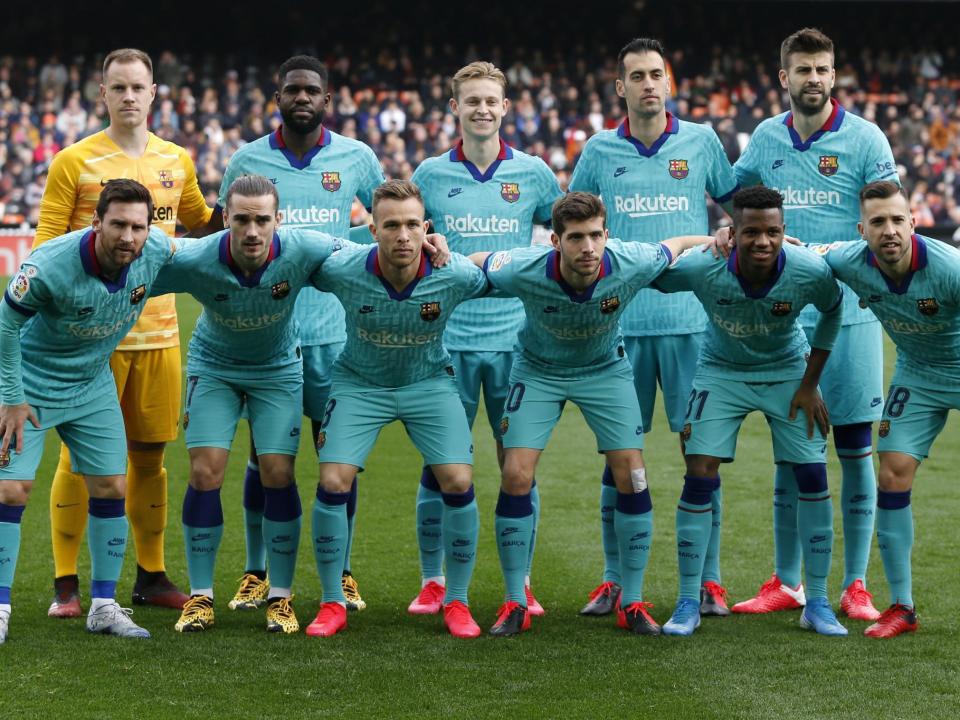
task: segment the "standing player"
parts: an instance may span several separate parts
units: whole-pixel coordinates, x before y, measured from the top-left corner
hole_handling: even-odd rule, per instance
[[[782,41],[780,83],[789,94],[791,111],[761,122],[734,168],[742,185],[762,184],[778,190],[784,198],[785,221],[790,233],[809,243],[827,243],[850,240],[859,216],[858,192],[866,183],[881,179],[896,179],[896,168],[887,140],[877,126],[845,111],[830,95],[835,79],[833,42],[819,30],[804,28]],[[874,315],[859,307],[853,294],[848,292],[843,311],[843,327],[820,383],[834,428],[834,441],[842,470],[841,508],[844,539],[844,574],[841,610],[851,618],[870,620],[879,617],[864,584],[873,529],[876,489],[872,453],[872,422],[880,417],[882,402],[882,333]],[[799,607],[804,603],[800,575],[800,542],[797,530],[798,494],[790,469],[778,465],[774,493],[775,573],[754,598],[734,605],[734,612],[760,613]],[[800,317],[808,337],[818,317],[812,308]]]
[[[665,68],[664,49],[657,40],[642,38],[629,42],[618,54],[617,94],[626,100],[627,118],[619,128],[594,135],[585,146],[571,180],[570,189],[601,194],[608,208],[611,232],[615,237],[630,241],[651,242],[674,235],[705,234],[709,231],[705,193],[729,210],[729,200],[739,186],[720,143],[712,128],[679,120],[666,111],[664,104],[672,82]],[[623,315],[624,348],[632,364],[645,432],[650,431],[658,381],[671,431],[680,432],[683,426],[686,404],[706,323],[704,312],[690,295],[666,295],[647,289],[642,290]],[[620,590],[621,571],[613,523],[616,489],[609,467],[604,473],[601,489],[601,526],[605,560],[603,582],[592,593],[581,614],[603,615],[615,608]],[[712,530],[705,569],[702,607],[704,614],[729,615],[719,568],[721,493],[719,486],[712,495]]]
[[[103,185],[111,178],[133,178],[149,189],[153,199],[153,223],[172,237],[178,221],[190,228],[203,230],[212,217],[200,191],[193,162],[184,149],[147,132],[149,110],[156,91],[150,57],[137,49],[120,49],[106,55],[100,92],[110,119],[109,127],[62,150],[53,159],[41,205],[34,247],[68,231],[88,227]],[[135,541],[138,564],[132,602],[179,608],[187,598],[165,576],[164,535],[167,515],[167,475],[163,465],[164,445],[177,437],[181,381],[181,362],[174,296],[148,300],[141,319],[110,358],[123,413],[129,452],[129,469],[127,477],[127,510]],[[78,617],[81,612],[76,564],[86,520],[87,488],[80,474],[72,472],[68,450],[64,444],[51,490],[50,507],[55,574],[55,595],[48,614],[57,617]],[[212,230],[220,225],[214,218]]]
[[[885,180],[867,184],[860,192],[861,222],[857,228],[866,242],[836,243],[824,255],[836,277],[849,285],[860,296],[860,304],[870,309],[879,319],[898,348],[897,364],[880,424],[878,448],[880,462],[877,513],[878,543],[890,589],[891,605],[865,633],[868,637],[889,638],[918,629],[912,593],[911,562],[913,522],[910,498],[916,471],[945,424],[949,409],[960,407],[960,253],[946,244],[913,234],[913,223],[908,202],[899,185]]]
[[[655,635],[661,632],[642,599],[643,579],[652,540],[652,507],[643,460],[643,420],[633,384],[633,372],[621,343],[619,318],[635,295],[665,270],[673,257],[697,242],[697,238],[674,238],[661,244],[608,242],[604,204],[594,195],[574,191],[557,202],[552,209],[552,248],[536,247],[472,255],[473,260],[483,267],[494,290],[521,299],[526,319],[519,335],[520,352],[510,372],[510,386],[499,427],[505,448],[501,490],[497,504],[495,528],[507,597],[490,632],[494,636],[516,635],[531,626],[523,575],[533,534],[533,509],[530,495],[536,466],[567,400],[577,403],[597,439],[598,451],[604,453],[617,488],[614,528],[623,564],[622,601],[618,608],[618,624],[635,634]]]
[[[733,197],[733,227],[735,247],[727,261],[705,253],[685,255],[655,283],[665,291],[692,291],[709,314],[708,329],[689,400],[684,430],[686,473],[676,519],[680,590],[675,610],[663,629],[664,634],[691,635],[700,624],[700,586],[710,533],[711,494],[719,483],[719,464],[733,461],[739,428],[746,415],[755,410],[764,413],[771,428],[775,461],[778,468],[790,473],[801,503],[798,521],[802,541],[808,596],[800,625],[826,635],[847,635],[846,629],[838,623],[827,598],[827,578],[830,569],[833,540],[832,507],[826,475],[825,436],[830,424],[816,385],[841,325],[842,292],[824,261],[804,249],[782,244],[784,231],[782,199],[778,192],[762,187],[743,189]],[[796,319],[807,304],[813,304],[823,313],[812,336],[812,351]]]
[[[132,179],[107,181],[92,215],[93,227],[68,233],[33,251],[9,285],[0,304],[0,566],[0,644],[6,639],[10,612],[10,594],[21,538],[20,522],[41,457],[46,430],[54,426],[70,450],[73,469],[82,475],[89,493],[86,512],[91,563],[91,603],[85,627],[91,632],[131,637],[150,637],[114,599],[125,552],[128,524],[123,512],[127,447],[122,415],[109,366],[109,356],[141,315],[157,273],[175,252],[175,242],[159,229],[150,227],[154,209],[150,191]]]
[[[284,124],[276,131],[242,147],[230,159],[222,180],[218,208],[225,207],[227,191],[235,179],[245,174],[265,175],[274,182],[280,197],[280,213],[285,227],[318,230],[336,237],[347,237],[350,227],[350,210],[355,196],[369,209],[374,188],[384,181],[381,167],[372,150],[361,142],[333,133],[321,124],[330,100],[327,69],[323,63],[311,56],[299,55],[287,59],[278,69],[278,88],[275,98]],[[300,294],[295,315],[299,324],[304,373],[303,413],[311,419],[315,441],[329,390],[332,365],[340,353],[345,339],[343,309],[335,297],[307,287]],[[264,498],[254,446],[245,477],[243,499],[246,530],[246,570],[230,607],[234,609],[258,607],[266,599],[269,586],[266,580],[266,551],[262,537]],[[350,571],[349,546],[342,581],[349,608],[361,611],[365,606]],[[348,511],[352,536],[357,488],[353,485]]]
[[[466,255],[482,250],[498,250],[531,245],[533,224],[549,222],[552,204],[562,193],[554,174],[543,161],[506,145],[498,134],[510,101],[505,98],[506,79],[502,71],[488,62],[477,61],[463,67],[453,76],[450,108],[459,120],[462,138],[448,153],[423,161],[411,178],[423,194],[427,217],[447,238],[453,250]],[[468,421],[472,428],[482,392],[488,419],[496,441],[498,464],[503,465],[503,448],[498,426],[506,394],[513,350],[524,313],[518,299],[476,299],[459,306],[450,318],[443,341],[450,354]],[[423,470],[417,497],[417,531],[421,568],[421,590],[407,610],[415,614],[439,613],[445,590],[441,552],[443,543],[439,529],[443,506],[439,485],[427,465]],[[531,615],[544,613],[531,591],[529,578],[534,546],[531,540],[525,582]],[[539,498],[535,483],[532,493],[535,532],[539,510]]]
[[[342,251],[325,263],[318,286],[338,295],[346,311],[348,341],[334,369],[333,384],[321,426],[319,441],[320,479],[313,511],[314,550],[323,591],[319,612],[305,632],[312,636],[331,636],[346,627],[346,602],[340,580],[349,539],[347,509],[353,478],[362,467],[383,425],[400,419],[440,485],[443,505],[441,524],[447,579],[443,608],[445,625],[453,636],[475,638],[481,633],[469,610],[467,593],[475,562],[479,522],[472,480],[472,445],[470,431],[454,378],[455,371],[441,341],[446,322],[459,302],[486,294],[488,286],[483,273],[465,258],[456,254],[447,268],[435,268],[421,251],[426,226],[423,202],[417,187],[408,181],[391,180],[374,192],[372,232],[378,245],[368,250]]]

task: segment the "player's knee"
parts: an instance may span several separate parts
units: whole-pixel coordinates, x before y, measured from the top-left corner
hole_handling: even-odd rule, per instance
[[[158,452],[162,454],[165,448],[166,444],[165,442],[145,442],[133,440],[128,440],[128,450],[135,452],[149,452],[154,453]]]
[[[534,468],[528,467],[523,463],[516,461],[509,453],[505,458],[502,475],[502,487],[505,492],[512,495],[529,493],[531,489],[534,475]]]
[[[11,506],[26,506],[33,485],[33,481],[0,481],[0,503]]]
[[[916,460],[910,456],[900,453],[880,453],[880,468],[878,474],[878,483],[880,491],[889,492],[904,492],[912,489],[916,468],[918,464]]]
[[[454,471],[444,472],[435,472],[437,480],[443,493],[452,494],[461,494],[467,492],[470,488],[472,484],[472,473],[468,465],[465,469],[458,469]]]
[[[264,487],[275,488],[284,488],[290,486],[295,481],[294,460],[293,456],[276,456],[270,457],[266,455],[260,458],[260,478]]]
[[[350,492],[356,472],[355,467],[352,471],[347,471],[345,466],[334,463],[320,463],[319,487],[326,492],[331,493],[345,493]]]
[[[220,488],[223,483],[223,470],[219,468],[214,464],[201,459],[194,459],[191,464],[189,483],[194,489],[202,491],[214,490]]]
[[[720,459],[715,457],[703,455],[685,455],[686,473],[687,476],[702,477],[714,477],[718,475],[720,464]]]
[[[105,499],[120,499],[125,497],[126,489],[126,480],[124,475],[99,476],[95,475],[87,475],[85,478],[90,497]]]
[[[821,493],[827,491],[828,485],[826,466],[824,463],[808,463],[804,464],[793,464],[793,470],[800,493],[809,494]]]

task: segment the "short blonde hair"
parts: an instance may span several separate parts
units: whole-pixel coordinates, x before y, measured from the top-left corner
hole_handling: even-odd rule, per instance
[[[490,62],[484,61],[475,61],[461,68],[452,78],[452,96],[455,100],[459,98],[459,92],[463,83],[470,80],[483,79],[488,79],[493,80],[499,83],[506,95],[507,79],[503,72]]]
[[[402,201],[408,199],[416,199],[423,206],[424,204],[421,192],[417,185],[407,180],[392,179],[385,182],[376,188],[373,194],[372,205],[372,211],[375,218],[378,205],[383,201],[388,200]]]
[[[108,70],[111,65],[115,63],[125,64],[127,63],[140,62],[146,67],[152,78],[153,74],[153,66],[150,56],[142,50],[131,48],[123,48],[112,51],[108,54],[104,60],[102,70],[102,75],[105,79]]]

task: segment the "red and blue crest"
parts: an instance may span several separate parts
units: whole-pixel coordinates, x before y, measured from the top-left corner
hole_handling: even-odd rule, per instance
[[[689,172],[688,161],[685,159],[669,159],[668,170],[670,175],[675,179],[681,180],[686,178]]]
[[[501,195],[504,200],[510,203],[516,202],[520,196],[520,189],[518,183],[501,183]]]
[[[839,169],[838,155],[829,155],[827,156],[820,156],[818,169],[821,175],[829,177],[835,175]]]
[[[170,171],[166,170],[159,170],[159,181],[162,187],[166,189],[171,189],[174,185],[174,180],[173,175]]]
[[[322,188],[330,192],[335,192],[340,189],[341,185],[340,173],[336,171],[326,172],[326,171],[322,173]]]

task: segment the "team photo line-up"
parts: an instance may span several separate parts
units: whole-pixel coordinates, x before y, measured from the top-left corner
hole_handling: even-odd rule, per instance
[[[328,637],[347,627],[347,612],[366,608],[350,565],[359,473],[382,426],[400,418],[424,461],[415,507],[422,582],[409,613],[440,614],[454,637],[480,636],[466,596],[475,562],[479,520],[472,482],[472,427],[482,394],[502,473],[494,529],[507,593],[490,634],[518,635],[542,612],[529,580],[540,514],[535,467],[567,399],[578,405],[607,460],[601,481],[602,577],[580,613],[615,616],[619,626],[635,634],[691,635],[704,616],[802,609],[800,625],[824,635],[847,635],[826,594],[833,546],[833,508],[826,475],[826,438],[831,426],[842,472],[840,500],[844,538],[841,614],[871,623],[864,634],[883,638],[917,630],[910,573],[912,479],[957,398],[960,356],[955,339],[960,276],[957,250],[916,234],[889,147],[880,129],[832,101],[834,44],[822,32],[805,27],[782,42],[780,76],[791,110],[762,122],[734,167],[711,128],[678,119],[664,109],[671,83],[660,42],[640,37],[619,53],[616,93],[625,100],[627,120],[587,141],[565,193],[544,161],[504,144],[498,132],[508,105],[505,74],[488,62],[472,62],[453,75],[450,104],[462,134],[452,150],[421,163],[410,181],[386,180],[373,150],[322,125],[330,99],[326,67],[314,57],[296,55],[279,66],[276,100],[283,123],[278,130],[237,150],[227,166],[216,208],[206,206],[187,152],[147,131],[154,90],[151,58],[137,49],[116,50],[105,57],[101,93],[111,124],[54,156],[33,251],[10,282],[0,305],[0,642],[7,639],[21,519],[40,460],[46,428],[56,427],[63,443],[50,501],[55,576],[50,617],[82,616],[77,560],[85,530],[92,562],[87,630],[127,637],[149,636],[114,599],[130,525],[138,559],[132,602],[178,609],[177,632],[203,631],[214,625],[214,563],[224,527],[220,493],[239,417],[248,418],[252,448],[242,491],[247,563],[230,609],[265,608],[268,632],[299,632],[291,596],[303,514],[293,474],[302,415],[308,416],[321,465],[310,530],[323,596],[307,635]],[[753,409],[765,413],[774,447],[774,570],[754,597],[729,607],[720,574],[721,463],[733,461],[740,422]],[[686,471],[675,517],[680,589],[674,611],[661,628],[643,598],[643,578],[652,540],[652,508],[642,452],[659,384],[671,431],[678,433]],[[191,592],[185,594],[166,576],[163,550],[167,491],[164,448],[178,433],[180,398],[191,472],[181,514]],[[175,292],[191,293],[203,307],[187,352],[186,387],[182,389]],[[865,580],[874,523],[891,597],[887,611],[876,610]],[[884,403],[881,323],[898,348],[896,373]],[[707,193],[733,217],[731,229],[708,237]],[[373,213],[369,226],[349,227],[355,197]],[[879,425],[879,477],[873,471],[872,423]],[[550,228],[550,245],[530,245],[537,224]],[[278,208],[300,208],[299,222],[283,222]],[[199,239],[173,237],[177,220]]]

